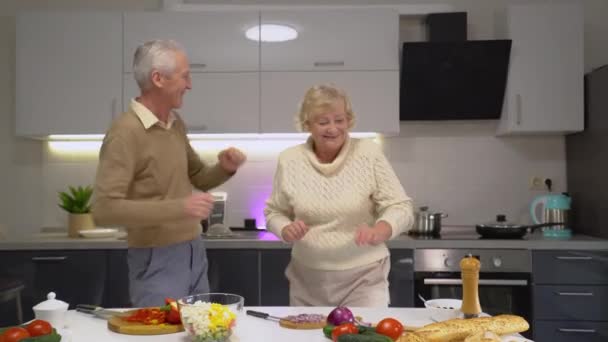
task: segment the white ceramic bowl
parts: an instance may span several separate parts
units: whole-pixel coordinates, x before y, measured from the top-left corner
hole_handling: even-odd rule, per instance
[[[431,310],[431,319],[438,321],[443,321],[451,319],[458,318],[462,317],[463,315],[460,309],[462,305],[462,300],[458,299],[435,299],[431,300],[427,300],[425,303],[425,307]]]
[[[118,232],[118,230],[117,229],[109,228],[95,228],[97,229],[81,230],[80,229],[79,233],[82,237],[87,238],[108,238],[115,237]]]

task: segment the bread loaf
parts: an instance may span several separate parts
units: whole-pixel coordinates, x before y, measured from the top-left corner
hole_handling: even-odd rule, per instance
[[[427,342],[427,340],[419,335],[415,333],[411,332],[406,332],[401,336],[394,342]]]
[[[529,325],[526,320],[519,316],[511,315],[499,315],[492,317],[485,317],[469,319],[454,319],[438,323],[433,323],[416,330],[416,334],[424,338],[429,342],[460,342],[465,340],[468,336],[485,331],[490,331],[502,335],[522,332],[529,329]]]
[[[484,331],[469,336],[463,341],[466,342],[501,342],[501,340],[500,336],[499,336],[493,332],[489,331]]]

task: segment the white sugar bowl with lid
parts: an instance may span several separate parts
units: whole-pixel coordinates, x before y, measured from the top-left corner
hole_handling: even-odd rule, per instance
[[[55,299],[57,295],[53,292],[49,292],[47,296],[47,300],[40,303],[34,306],[33,309],[36,319],[44,320],[50,323],[54,327],[60,329],[66,327],[66,318],[68,310],[69,304],[63,301]]]

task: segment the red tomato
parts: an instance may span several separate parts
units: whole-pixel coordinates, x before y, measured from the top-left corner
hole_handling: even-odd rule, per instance
[[[402,334],[404,330],[403,325],[397,320],[393,318],[385,318],[378,323],[376,327],[376,333],[387,336],[396,341]]]
[[[332,331],[332,341],[336,342],[339,336],[346,334],[358,334],[358,328],[352,323],[345,323],[335,327]]]
[[[42,320],[35,320],[28,324],[26,328],[29,333],[32,337],[36,336],[40,336],[49,334],[53,331],[52,330],[51,324],[46,321]]]
[[[26,329],[19,327],[14,327],[7,329],[2,335],[2,341],[5,342],[17,342],[22,340],[23,339],[30,337],[30,335]]]

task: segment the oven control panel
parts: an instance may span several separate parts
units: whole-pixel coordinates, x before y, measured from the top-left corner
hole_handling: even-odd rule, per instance
[[[523,250],[511,249],[507,250],[491,249],[416,249],[414,252],[414,271],[421,272],[460,272],[460,261],[465,257],[470,255],[480,260],[481,267],[480,272],[523,272],[527,273],[531,272],[531,254],[529,250]]]

